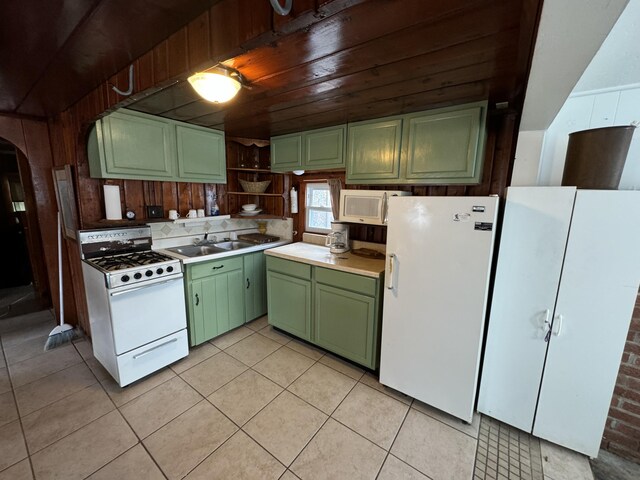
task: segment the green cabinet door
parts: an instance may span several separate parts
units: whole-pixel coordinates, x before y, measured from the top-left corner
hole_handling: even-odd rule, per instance
[[[269,269],[267,273],[268,295],[269,323],[281,329],[306,340],[311,340],[311,281],[286,275]]]
[[[210,262],[205,262],[189,266],[187,274],[188,282],[187,292],[189,296],[188,305],[188,311],[190,331],[190,345],[197,345],[244,324],[245,320],[244,279],[241,257],[227,259]]]
[[[176,135],[178,166],[178,174],[181,181],[216,183],[226,183],[226,171],[225,140],[224,133],[210,129],[190,126],[175,125]]]
[[[283,172],[290,171],[301,168],[303,155],[302,150],[303,146],[301,134],[292,134],[276,137],[272,137],[271,142],[271,170]]]
[[[463,184],[480,182],[484,149],[484,107],[480,105],[464,109],[454,108],[436,110],[425,114],[406,116],[403,137],[403,164],[406,169],[404,176],[408,182]]]
[[[128,111],[125,113],[115,112],[98,121],[90,135],[88,148],[90,171],[92,177],[168,180],[174,177],[176,160],[175,139],[172,125],[161,119],[135,112]]]
[[[346,177],[347,183],[392,183],[399,178],[401,150],[402,118],[390,118],[381,120],[354,123],[348,125],[347,158],[347,172]]]
[[[376,298],[318,283],[315,287],[315,315],[314,319],[315,333],[315,343],[337,354],[373,369],[375,365],[376,339]]]
[[[345,164],[344,156],[346,133],[346,126],[338,126],[310,131],[303,134],[303,139],[304,143],[302,168],[310,170],[337,169],[344,168]]]
[[[257,252],[244,255],[245,293],[245,321],[248,322],[267,313],[266,259],[263,252]]]

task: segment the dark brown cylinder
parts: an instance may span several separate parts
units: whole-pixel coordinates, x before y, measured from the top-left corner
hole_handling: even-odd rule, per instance
[[[580,131],[569,134],[569,140],[562,181],[562,186],[574,186],[585,189],[618,189],[635,126],[614,126]]]

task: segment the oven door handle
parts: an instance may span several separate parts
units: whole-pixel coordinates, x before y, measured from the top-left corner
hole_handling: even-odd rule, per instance
[[[178,280],[182,277],[176,277],[171,279],[160,282],[150,284],[132,288],[116,292],[109,293],[113,297],[130,293],[143,289],[165,284],[174,281]]]
[[[173,338],[173,339],[155,346],[143,352],[133,356],[133,360],[140,358],[149,354],[158,349],[167,345],[175,342],[178,341],[178,338]]]

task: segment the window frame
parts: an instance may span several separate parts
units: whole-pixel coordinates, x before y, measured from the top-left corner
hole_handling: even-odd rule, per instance
[[[316,182],[310,182],[305,185],[305,211],[304,230],[305,232],[321,234],[327,234],[331,232],[331,227],[323,228],[313,227],[309,225],[310,215],[311,211],[316,211],[327,212],[331,215],[332,221],[336,221],[333,218],[333,213],[331,205],[331,198],[329,186],[327,182],[318,181]],[[311,198],[314,190],[326,190],[328,193],[329,203],[329,207],[314,207],[310,205]]]

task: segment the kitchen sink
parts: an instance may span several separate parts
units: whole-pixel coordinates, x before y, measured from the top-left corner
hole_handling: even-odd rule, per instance
[[[213,245],[188,245],[184,246],[169,248],[167,250],[184,256],[191,257],[203,256],[218,253],[226,252],[230,249],[220,248]]]
[[[227,252],[231,250],[237,250],[254,246],[256,245],[253,243],[241,241],[224,241],[210,244],[200,245],[190,245],[168,248],[166,250],[188,257],[196,257],[219,253]]]
[[[214,243],[213,246],[226,250],[235,250],[250,247],[256,245],[253,243],[236,240],[232,241],[226,241]]]

